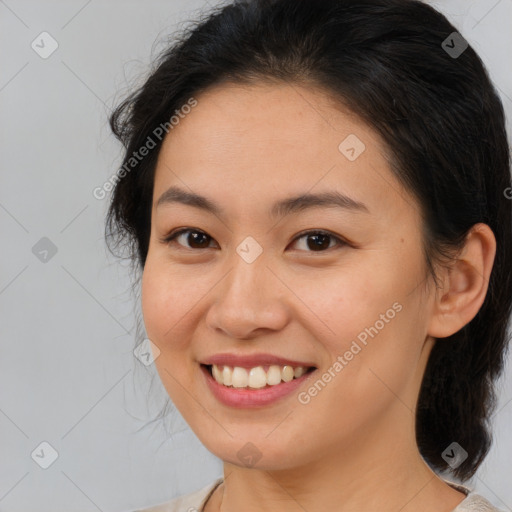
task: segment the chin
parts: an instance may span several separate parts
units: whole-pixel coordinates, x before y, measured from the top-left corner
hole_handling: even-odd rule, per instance
[[[213,454],[224,462],[243,468],[278,471],[301,466],[308,463],[308,454],[296,451],[300,445],[304,446],[305,443],[299,443],[293,440],[293,436],[286,436],[288,443],[283,443],[281,438],[277,436],[272,440],[273,434],[267,438],[261,434],[252,436],[245,430],[245,435],[240,438],[225,436],[221,443],[218,437],[207,439],[200,437],[201,443]],[[308,453],[315,450],[309,442]],[[309,453],[312,459],[313,455]]]

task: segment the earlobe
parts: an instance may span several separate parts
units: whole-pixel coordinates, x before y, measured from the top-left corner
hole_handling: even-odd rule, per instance
[[[442,286],[436,290],[428,334],[437,338],[447,337],[459,331],[475,317],[485,300],[496,251],[496,241],[493,233],[489,226],[479,222],[473,226],[467,235],[465,244],[460,253],[453,262],[450,262],[447,268],[442,270]]]

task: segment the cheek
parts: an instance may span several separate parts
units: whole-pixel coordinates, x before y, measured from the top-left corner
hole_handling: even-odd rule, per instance
[[[197,301],[193,287],[184,294],[183,287],[186,283],[180,282],[180,273],[172,272],[169,265],[159,261],[155,258],[148,257],[143,273],[141,285],[141,303],[144,322],[148,338],[159,348],[160,352],[155,361],[155,365],[164,386],[173,403],[178,409],[186,414],[193,405],[190,401],[190,397],[183,392],[184,384],[191,381],[193,368],[187,350],[189,345],[183,330],[186,326],[187,313]]]
[[[309,327],[329,350],[333,356],[344,352],[349,349],[351,341],[357,338],[360,333],[363,340],[365,331],[379,321],[378,327],[382,327],[380,317],[389,310],[388,317],[394,317],[395,311],[392,306],[401,296],[400,283],[394,282],[389,270],[384,274],[372,271],[372,265],[354,265],[337,268],[328,272],[318,273],[314,279],[305,279],[289,276],[288,281],[293,283],[293,290],[302,303],[303,317],[312,319]]]
[[[165,299],[165,287],[160,279],[157,278],[157,270],[148,256],[142,277],[141,290],[141,303],[144,322],[148,336],[151,340],[161,338],[156,334],[161,332],[163,321],[163,313],[166,309],[164,303]]]
[[[305,282],[295,281],[295,289],[298,296],[308,298],[304,302],[316,314],[307,313],[310,318],[317,318],[309,326],[328,353],[330,374],[334,374],[332,389],[335,394],[344,397],[343,401],[346,406],[361,406],[360,399],[367,398],[366,405],[381,400],[386,401],[392,393],[388,388],[398,393],[406,387],[418,370],[418,361],[425,335],[425,315],[422,316],[421,287],[411,291],[411,284],[418,281],[417,270],[413,264],[406,265],[391,258],[379,265],[365,265],[337,271],[331,275],[318,278],[315,282]]]
[[[173,272],[171,267],[160,262],[156,258],[152,259],[148,257],[143,273],[141,287],[141,304],[145,327],[149,338],[157,343],[161,349],[170,347],[168,340],[174,338],[179,339],[175,335],[182,320],[196,301],[197,289],[190,286],[190,281],[184,279],[183,273]]]

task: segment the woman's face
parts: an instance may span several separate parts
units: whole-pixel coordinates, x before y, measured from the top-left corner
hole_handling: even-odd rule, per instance
[[[288,85],[222,85],[197,96],[198,104],[170,131],[161,149],[155,175],[150,242],[142,283],[142,308],[148,337],[161,351],[154,364],[173,402],[204,445],[221,459],[236,464],[271,469],[298,467],[319,460],[367,451],[373,462],[401,442],[414,443],[414,407],[432,340],[428,334],[433,292],[428,284],[422,250],[420,213],[416,202],[393,177],[379,136],[355,116],[339,109],[318,90]],[[239,387],[216,384],[202,365],[215,357],[227,380],[230,373]],[[263,371],[287,361],[292,365],[317,368],[289,383],[290,370]],[[288,200],[301,196],[326,194],[349,197],[333,202]],[[256,389],[244,389],[244,378],[257,366],[250,378]],[[184,199],[186,193],[205,197],[202,203]],[[191,230],[165,242],[170,233],[185,228]],[[164,195],[172,186],[183,194]],[[236,360],[229,356],[256,356],[252,359]],[[277,377],[281,384],[265,384]]]

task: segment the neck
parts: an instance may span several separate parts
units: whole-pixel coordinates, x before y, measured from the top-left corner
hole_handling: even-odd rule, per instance
[[[224,481],[206,508],[205,512],[272,512],[277,509],[281,512],[318,512],[326,510],[335,510],[339,512],[373,511],[388,512],[451,512],[466,496],[452,488],[437,476],[425,463],[418,452],[413,428],[414,422],[401,421],[397,424],[406,425],[402,432],[398,431],[396,422],[379,422],[379,428],[360,429],[350,442],[336,450],[331,446],[323,453],[303,466],[283,469],[268,466],[263,469],[241,467],[228,462],[224,462]],[[411,411],[398,401],[402,415],[412,415]]]

